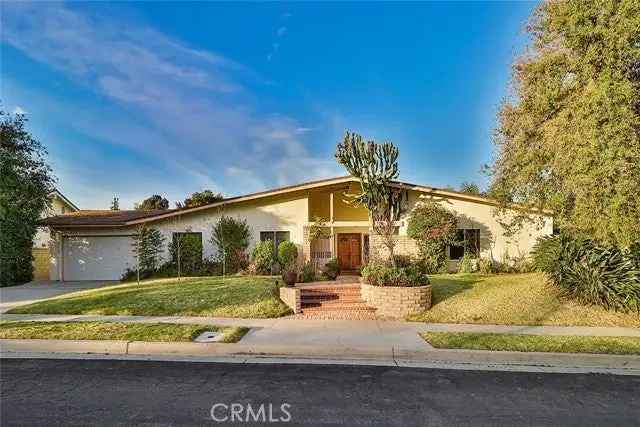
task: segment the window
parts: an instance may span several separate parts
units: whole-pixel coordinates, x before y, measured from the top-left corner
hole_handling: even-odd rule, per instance
[[[265,241],[269,240],[274,242],[273,251],[274,249],[274,255],[278,256],[277,255],[277,250],[278,246],[281,242],[290,240],[290,231],[260,231],[260,241]]]
[[[453,260],[461,259],[465,253],[473,257],[478,257],[480,252],[480,229],[458,229],[456,240],[461,243],[458,245],[453,245],[449,246],[449,258]]]

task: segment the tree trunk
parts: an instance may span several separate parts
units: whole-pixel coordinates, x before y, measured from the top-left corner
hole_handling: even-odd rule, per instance
[[[394,251],[395,243],[393,240],[393,236],[391,236],[391,240],[387,240],[386,243],[387,248],[389,252],[389,257],[391,264],[395,269],[396,265],[395,255]]]

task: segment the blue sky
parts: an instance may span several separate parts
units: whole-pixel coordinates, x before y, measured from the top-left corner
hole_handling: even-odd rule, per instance
[[[527,39],[522,30],[535,4],[526,2],[352,3],[262,3],[240,4],[206,3],[2,3],[0,100],[5,111],[25,111],[32,131],[46,145],[61,191],[83,208],[107,208],[113,195],[119,195],[121,208],[131,208],[135,202],[157,192],[174,202],[197,190],[208,188],[230,196],[298,182],[345,174],[333,158],[334,147],[347,129],[379,141],[390,140],[400,147],[400,171],[402,180],[435,186],[458,185],[464,180],[487,184],[480,167],[492,157],[491,135],[498,105],[507,93],[512,60],[523,51]]]

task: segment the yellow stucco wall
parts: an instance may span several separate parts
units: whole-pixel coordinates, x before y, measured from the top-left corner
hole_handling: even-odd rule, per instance
[[[360,191],[360,183],[352,183],[348,189],[333,192],[333,217],[334,221],[368,221],[368,210],[364,207],[351,205],[345,201],[349,199],[348,194],[354,194]],[[322,192],[318,191],[309,193],[309,220],[311,221],[316,216],[321,217],[327,220],[331,219],[330,212],[330,198],[331,192]]]
[[[330,218],[330,192],[313,192],[309,194],[309,221],[311,221],[317,217],[322,218],[328,221]]]
[[[338,193],[334,193],[334,221],[368,221],[369,217],[367,209],[361,206],[356,206],[348,204],[345,200],[349,200],[344,191]]]

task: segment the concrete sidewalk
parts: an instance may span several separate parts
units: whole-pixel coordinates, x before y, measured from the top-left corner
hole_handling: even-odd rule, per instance
[[[0,315],[0,320],[25,321],[104,321],[158,323],[187,323],[251,327],[250,332],[237,344],[159,343],[112,341],[12,340],[1,340],[0,345],[3,354],[70,353],[87,353],[132,356],[198,358],[245,357],[310,359],[340,360],[344,363],[356,363],[391,364],[409,366],[413,364],[445,367],[460,366],[467,369],[471,366],[487,369],[544,371],[550,369],[559,372],[611,372],[640,374],[640,356],[502,352],[462,350],[437,350],[427,343],[417,334],[428,331],[491,332],[497,333],[640,337],[640,330],[634,328],[608,327],[510,326],[498,325],[438,324],[378,320],[364,321],[312,320],[287,318],[269,319],[244,319],[201,317],[109,316],[67,315],[11,315]]]

